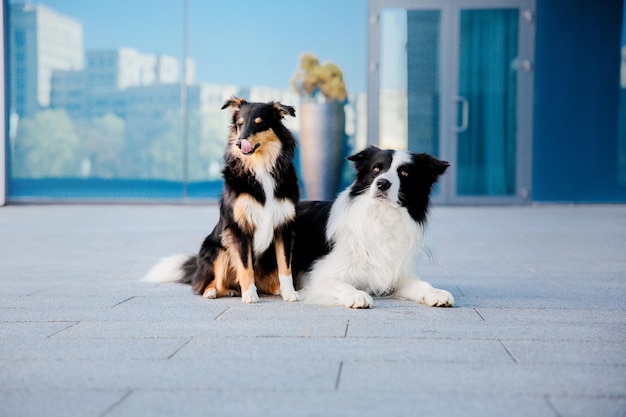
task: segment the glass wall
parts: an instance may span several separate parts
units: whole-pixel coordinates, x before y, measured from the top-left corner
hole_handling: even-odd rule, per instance
[[[297,107],[301,99],[290,86],[290,81],[297,68],[300,54],[311,51],[323,61],[333,60],[343,69],[350,96],[347,111],[347,130],[353,145],[358,140],[365,142],[364,121],[366,0],[347,0],[329,14],[312,4],[265,0],[247,4],[200,0],[163,0],[103,1],[44,0],[37,2],[11,0],[4,3],[7,25],[5,33],[7,47],[8,179],[8,201],[48,198],[125,198],[217,198],[221,189],[222,156],[228,133],[229,112],[220,108],[230,96],[240,96],[252,101],[280,101]],[[285,122],[297,136],[299,124],[296,118]],[[319,24],[323,20],[326,29],[320,31]]]

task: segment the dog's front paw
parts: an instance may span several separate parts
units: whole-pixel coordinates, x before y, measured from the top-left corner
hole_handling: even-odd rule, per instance
[[[363,291],[358,290],[353,292],[352,292],[344,297],[342,301],[345,306],[351,308],[370,308],[373,304],[373,300],[370,295]]]
[[[279,274],[280,290],[281,295],[284,301],[292,302],[300,300],[300,296],[295,290],[293,283],[293,279],[291,274]]]
[[[301,300],[297,291],[293,290],[294,291],[285,291],[281,294],[284,301],[293,302]]]
[[[440,289],[433,288],[425,295],[422,302],[426,305],[436,307],[454,307],[454,298],[450,292]]]
[[[245,303],[257,303],[259,302],[259,298],[257,292],[256,286],[252,285],[246,291],[242,292],[242,302]]]

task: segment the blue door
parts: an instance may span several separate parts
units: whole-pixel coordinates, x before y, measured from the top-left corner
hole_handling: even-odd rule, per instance
[[[443,203],[498,203],[521,203],[529,199],[531,190],[532,95],[534,24],[534,2],[529,0],[511,1],[486,0],[466,1],[373,1],[370,5],[370,76],[369,80],[370,122],[369,140],[383,147],[431,153],[452,163],[436,191],[436,200]]]

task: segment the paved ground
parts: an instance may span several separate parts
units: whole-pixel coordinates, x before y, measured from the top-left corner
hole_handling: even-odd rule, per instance
[[[374,309],[357,311],[283,302],[275,297],[264,297],[259,305],[243,305],[239,299],[206,300],[192,295],[188,287],[173,284],[153,285],[138,280],[160,256],[195,250],[216,220],[217,208],[202,206],[8,206],[0,210],[0,416],[345,416],[494,416],[571,417],[626,416],[626,206],[555,206],[476,208],[436,207],[431,218],[435,259],[423,261],[422,278],[453,292],[459,306],[452,309],[436,309],[401,301],[378,299]]]

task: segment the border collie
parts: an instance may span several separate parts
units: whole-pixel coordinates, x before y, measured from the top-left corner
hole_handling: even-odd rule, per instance
[[[259,301],[258,293],[277,295],[281,294],[285,301],[296,301],[300,298],[294,288],[291,269],[291,263],[296,207],[300,195],[293,161],[295,146],[295,139],[281,121],[286,115],[295,116],[294,108],[277,102],[255,103],[234,97],[225,102],[222,109],[230,108],[232,113],[229,138],[224,156],[225,164],[223,171],[224,186],[220,201],[220,216],[217,225],[205,239],[197,255],[175,255],[164,259],[152,268],[146,277],[146,281],[159,282],[176,281],[191,284],[194,293],[209,299],[219,297],[241,295],[243,303],[254,303]]]
[[[429,196],[433,185],[450,165],[429,155],[381,149],[372,146],[347,158],[355,164],[356,180],[333,201],[313,201],[301,202],[297,209],[293,267],[298,287],[303,287],[299,296],[306,302],[332,306],[344,306],[354,308],[370,308],[373,304],[372,296],[387,296],[411,300],[431,306],[452,307],[455,299],[449,292],[435,288],[415,275],[416,262],[424,247],[424,233],[429,205]]]

